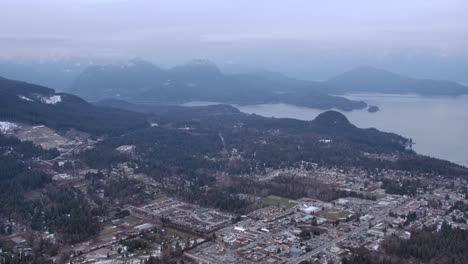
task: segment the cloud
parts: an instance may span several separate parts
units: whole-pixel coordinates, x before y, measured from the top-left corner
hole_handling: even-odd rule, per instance
[[[468,8],[468,1],[458,0],[405,0],[383,1],[366,0],[344,1],[293,0],[289,1],[271,0],[241,0],[231,1],[209,0],[98,0],[17,0],[13,1],[0,1],[0,10],[5,10],[0,17],[0,24],[9,26],[0,27],[0,38],[8,41],[0,42],[0,53],[12,53],[11,45],[18,42],[21,47],[40,54],[60,49],[64,52],[77,55],[85,53],[98,55],[102,53],[126,54],[131,57],[137,53],[153,54],[159,56],[200,53],[204,56],[218,56],[224,48],[228,52],[247,52],[248,48],[260,48],[274,52],[278,50],[288,53],[304,52],[308,49],[327,50],[343,53],[359,50],[387,50],[391,53],[412,49],[433,50],[434,54],[456,55],[468,52],[468,17],[465,13]]]

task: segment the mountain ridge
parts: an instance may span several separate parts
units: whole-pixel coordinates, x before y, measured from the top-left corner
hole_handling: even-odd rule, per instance
[[[369,66],[361,66],[350,70],[323,82],[319,82],[294,79],[276,72],[266,71],[259,71],[241,74],[225,74],[211,61],[196,59],[184,64],[167,69],[163,69],[143,60],[134,60],[124,63],[88,67],[75,81],[71,87],[70,91],[88,100],[95,101],[106,99],[121,99],[136,103],[179,104],[194,101],[208,101],[238,105],[283,103],[326,110],[335,109],[347,111],[367,108],[367,103],[360,101],[353,101],[340,96],[344,94],[365,92],[374,93],[405,94],[417,94],[427,96],[450,95],[454,96],[468,94],[468,88],[455,82],[409,78],[392,72]]]
[[[203,60],[192,60],[185,64],[165,70],[152,70],[136,72],[124,67],[119,67],[111,65],[91,68],[83,72],[71,87],[70,91],[88,100],[97,101],[112,98],[141,103],[160,103],[178,104],[193,101],[211,101],[223,103],[244,105],[249,104],[274,103],[287,103],[323,109],[330,109],[335,108],[347,111],[355,109],[362,109],[367,106],[364,102],[350,100],[340,97],[332,96],[319,91],[321,84],[314,82],[306,82],[289,78],[278,79],[257,74],[236,74],[230,75],[222,73],[214,63]],[[317,86],[315,90],[310,87]]]
[[[370,66],[359,66],[336,76],[326,81],[329,93],[339,94],[348,93],[360,93],[364,92],[373,93],[404,94],[414,94],[431,96],[446,95],[461,95],[468,94],[468,87],[467,87],[453,81],[424,79],[411,78],[388,71]]]

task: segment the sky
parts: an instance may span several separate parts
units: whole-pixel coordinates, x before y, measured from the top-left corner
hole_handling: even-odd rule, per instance
[[[388,1],[366,0],[287,0],[68,0],[0,0],[0,58],[34,58],[49,59],[67,57],[79,57],[121,59],[140,57],[164,66],[179,64],[193,58],[212,59],[226,71],[264,68],[283,72],[291,76],[309,79],[323,79],[344,70],[361,65],[371,65],[418,77],[455,80],[468,83],[468,0],[396,0]]]

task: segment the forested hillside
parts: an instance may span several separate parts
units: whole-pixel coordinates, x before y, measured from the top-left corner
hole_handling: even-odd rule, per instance
[[[52,128],[63,130],[74,128],[83,131],[98,134],[112,133],[117,134],[130,129],[142,128],[148,125],[144,116],[140,114],[122,110],[103,107],[97,107],[87,102],[80,98],[70,94],[58,93],[51,89],[27,83],[0,78],[0,121],[5,121],[22,122],[35,125],[45,125]]]

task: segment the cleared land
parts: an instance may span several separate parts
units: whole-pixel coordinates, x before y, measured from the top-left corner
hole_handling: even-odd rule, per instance
[[[270,195],[272,196],[268,196],[261,199],[261,202],[264,204],[274,206],[286,208],[290,208],[296,205],[298,203],[295,201],[287,198],[276,196]]]
[[[350,215],[350,213],[349,212],[333,210],[326,210],[318,212],[318,216],[319,215],[330,220],[334,220],[343,219]]]

